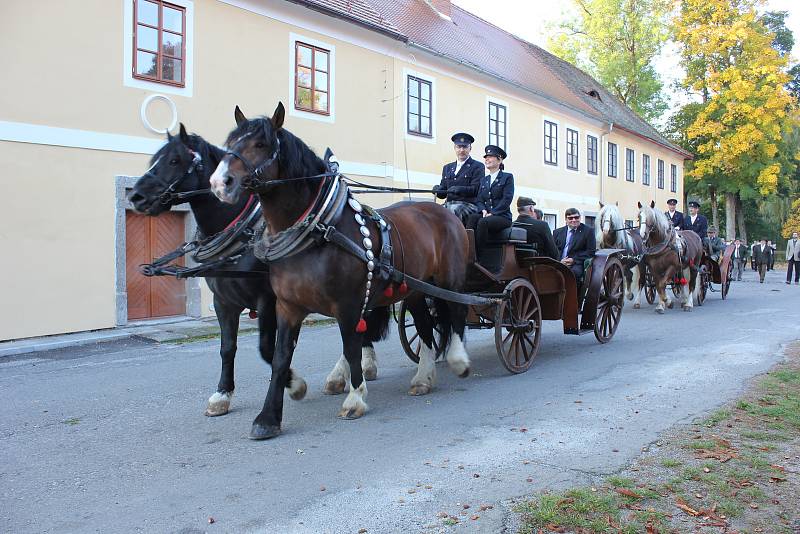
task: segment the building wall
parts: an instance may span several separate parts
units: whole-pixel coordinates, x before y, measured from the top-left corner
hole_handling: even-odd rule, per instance
[[[620,146],[620,178],[605,178],[605,146],[601,150],[599,177],[586,174],[585,135],[588,131],[599,137],[606,125],[539,97],[364,28],[279,0],[174,0],[189,6],[193,75],[188,89],[177,92],[156,84],[125,83],[126,46],[131,33],[125,22],[131,0],[85,0],[78,11],[71,2],[5,2],[0,27],[0,69],[11,82],[0,87],[0,151],[7,198],[31,200],[11,203],[0,214],[0,246],[21,259],[1,264],[0,275],[15,282],[4,288],[0,340],[111,327],[121,323],[116,271],[119,240],[116,176],[137,176],[146,169],[150,155],[163,143],[163,136],[148,129],[140,116],[146,99],[162,93],[174,104],[178,120],[213,143],[221,144],[233,125],[233,108],[238,104],[248,116],[270,114],[280,100],[288,109],[285,125],[321,154],[328,145],[335,151],[346,174],[374,183],[427,188],[438,182],[442,165],[454,159],[450,135],[465,130],[477,137],[472,156],[480,161],[487,138],[488,99],[508,105],[508,170],[516,175],[517,193],[533,197],[545,211],[557,213],[561,225],[565,208],[575,206],[588,213],[599,210],[598,200],[617,201],[627,217],[637,201],[653,198],[662,206],[669,195],[669,163],[679,164],[679,199],[683,174],[678,156],[618,130],[608,136]],[[332,117],[321,120],[293,111],[293,38],[331,48],[334,64]],[[422,140],[406,134],[405,78],[410,72],[434,81],[434,139]],[[624,181],[624,146],[635,147],[639,163],[643,149],[652,155],[652,192],[642,188],[639,169],[635,185]],[[543,164],[543,119],[559,123],[559,166]],[[565,126],[581,131],[580,171],[565,170]],[[174,116],[166,100],[154,99],[145,109],[146,118],[157,128],[168,126]],[[655,162],[659,156],[666,160],[666,190],[655,191]],[[371,194],[361,199],[376,206],[384,206],[405,196]],[[209,315],[210,294],[202,283],[201,314]],[[412,197],[430,201],[430,194],[416,193]]]

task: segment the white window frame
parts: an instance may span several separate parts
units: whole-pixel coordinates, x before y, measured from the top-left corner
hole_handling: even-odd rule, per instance
[[[185,55],[184,88],[133,77],[133,61],[134,45],[133,41],[134,27],[134,12],[133,0],[123,0],[123,22],[124,26],[123,37],[123,86],[132,88],[187,97],[193,97],[194,49],[194,2],[190,0],[169,0],[167,2],[185,8]]]
[[[336,53],[334,44],[325,42],[309,37],[291,32],[289,35],[289,77],[289,101],[287,106],[289,115],[302,118],[330,124],[335,123],[336,93],[336,76],[335,57]],[[295,81],[296,65],[296,60],[295,55],[297,42],[303,43],[327,50],[329,51],[329,56],[328,73],[330,90],[328,94],[329,115],[300,110],[296,109],[295,105],[296,97],[295,93],[296,89]]]
[[[560,149],[559,144],[560,137],[559,132],[561,125],[560,121],[548,116],[543,116],[541,125],[542,139],[542,162],[544,166],[554,168],[552,167],[559,168],[559,157],[558,157]],[[545,142],[546,138],[545,131],[545,122],[549,122],[554,124],[556,128],[556,139],[555,141],[556,159],[555,163],[548,162],[545,155],[546,147]]]
[[[607,177],[612,178],[619,179],[619,151],[620,147],[619,143],[607,141],[606,146],[606,167],[605,172]],[[611,145],[614,145],[615,149],[614,162],[615,175],[610,174],[611,161],[610,150]]]
[[[625,146],[625,182],[635,184],[636,172],[636,150],[633,148]],[[630,162],[628,158],[629,150],[632,155]],[[629,163],[630,163],[632,167],[630,173],[628,167]],[[629,173],[631,178],[629,181]]]
[[[642,170],[641,177],[643,186],[650,187],[652,184],[652,180],[651,163],[652,159],[650,155],[642,152]],[[645,165],[645,157],[647,160],[647,165]],[[647,183],[645,183],[645,176],[647,179]]]
[[[602,176],[600,170],[602,163],[601,152],[602,154],[602,147],[601,136],[592,131],[584,131],[582,133],[585,143],[586,169],[585,174],[590,177]],[[595,162],[596,170],[594,174],[589,171],[589,160],[588,156],[589,144],[588,136],[594,137],[596,144],[596,160]]]
[[[554,217],[555,219],[553,227],[551,227],[551,231],[555,231],[558,227],[558,212],[557,210],[545,209],[542,208],[543,215],[550,215]]]
[[[489,132],[490,118],[490,104],[502,106],[505,108],[505,147],[501,147],[508,153],[510,152],[509,133],[510,128],[509,124],[510,107],[508,103],[504,101],[491,96],[486,96],[485,112],[486,110],[485,119],[485,125],[484,130],[487,135],[487,144],[491,144]]]
[[[564,166],[566,170],[575,173],[580,173],[580,163],[581,155],[580,151],[582,131],[578,127],[567,124],[565,124],[564,143]],[[577,151],[575,155],[577,164],[577,168],[570,168],[568,162],[568,148],[569,144],[568,135],[569,130],[576,132],[577,147],[576,148]]]
[[[670,193],[677,193],[678,185],[678,175],[679,173],[677,164],[672,164],[671,162],[670,167]],[[672,169],[676,170],[673,175]]]
[[[436,144],[437,140],[437,128],[436,111],[437,107],[436,78],[428,74],[406,68],[404,68],[402,74],[402,96],[403,104],[402,121],[401,123],[404,135],[406,139],[431,144]],[[415,135],[408,132],[408,79],[409,75],[415,77],[431,84],[431,136],[427,137],[420,135]]]

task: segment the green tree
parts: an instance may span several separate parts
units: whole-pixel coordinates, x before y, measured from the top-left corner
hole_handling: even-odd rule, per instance
[[[669,35],[668,16],[672,4],[671,0],[572,0],[577,13],[572,17],[559,23],[557,27],[558,31],[550,38],[548,48],[556,55],[574,64],[594,77],[607,89],[646,120],[651,122],[660,117],[667,107],[662,91],[662,83],[653,66],[653,61],[660,52]]]

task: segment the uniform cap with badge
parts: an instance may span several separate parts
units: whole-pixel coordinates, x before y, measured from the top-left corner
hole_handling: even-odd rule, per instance
[[[471,145],[474,141],[474,137],[467,133],[460,132],[454,134],[451,138],[452,142],[457,146],[464,146]]]
[[[484,158],[488,156],[492,156],[497,157],[504,160],[507,156],[506,152],[498,146],[494,145],[487,145],[485,148],[485,153]]]

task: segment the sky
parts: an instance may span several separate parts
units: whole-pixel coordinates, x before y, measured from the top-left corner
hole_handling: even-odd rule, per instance
[[[500,27],[513,34],[547,49],[548,25],[553,25],[566,16],[572,5],[570,1],[536,0],[451,0],[457,5]],[[656,63],[656,68],[662,78],[671,107],[676,107],[685,102],[685,97],[669,89],[673,82],[681,76],[676,51],[666,49]],[[787,25],[793,32],[796,40],[790,64],[797,63],[800,58],[800,0],[768,0],[763,9],[774,11],[787,11],[789,15],[786,20]]]

